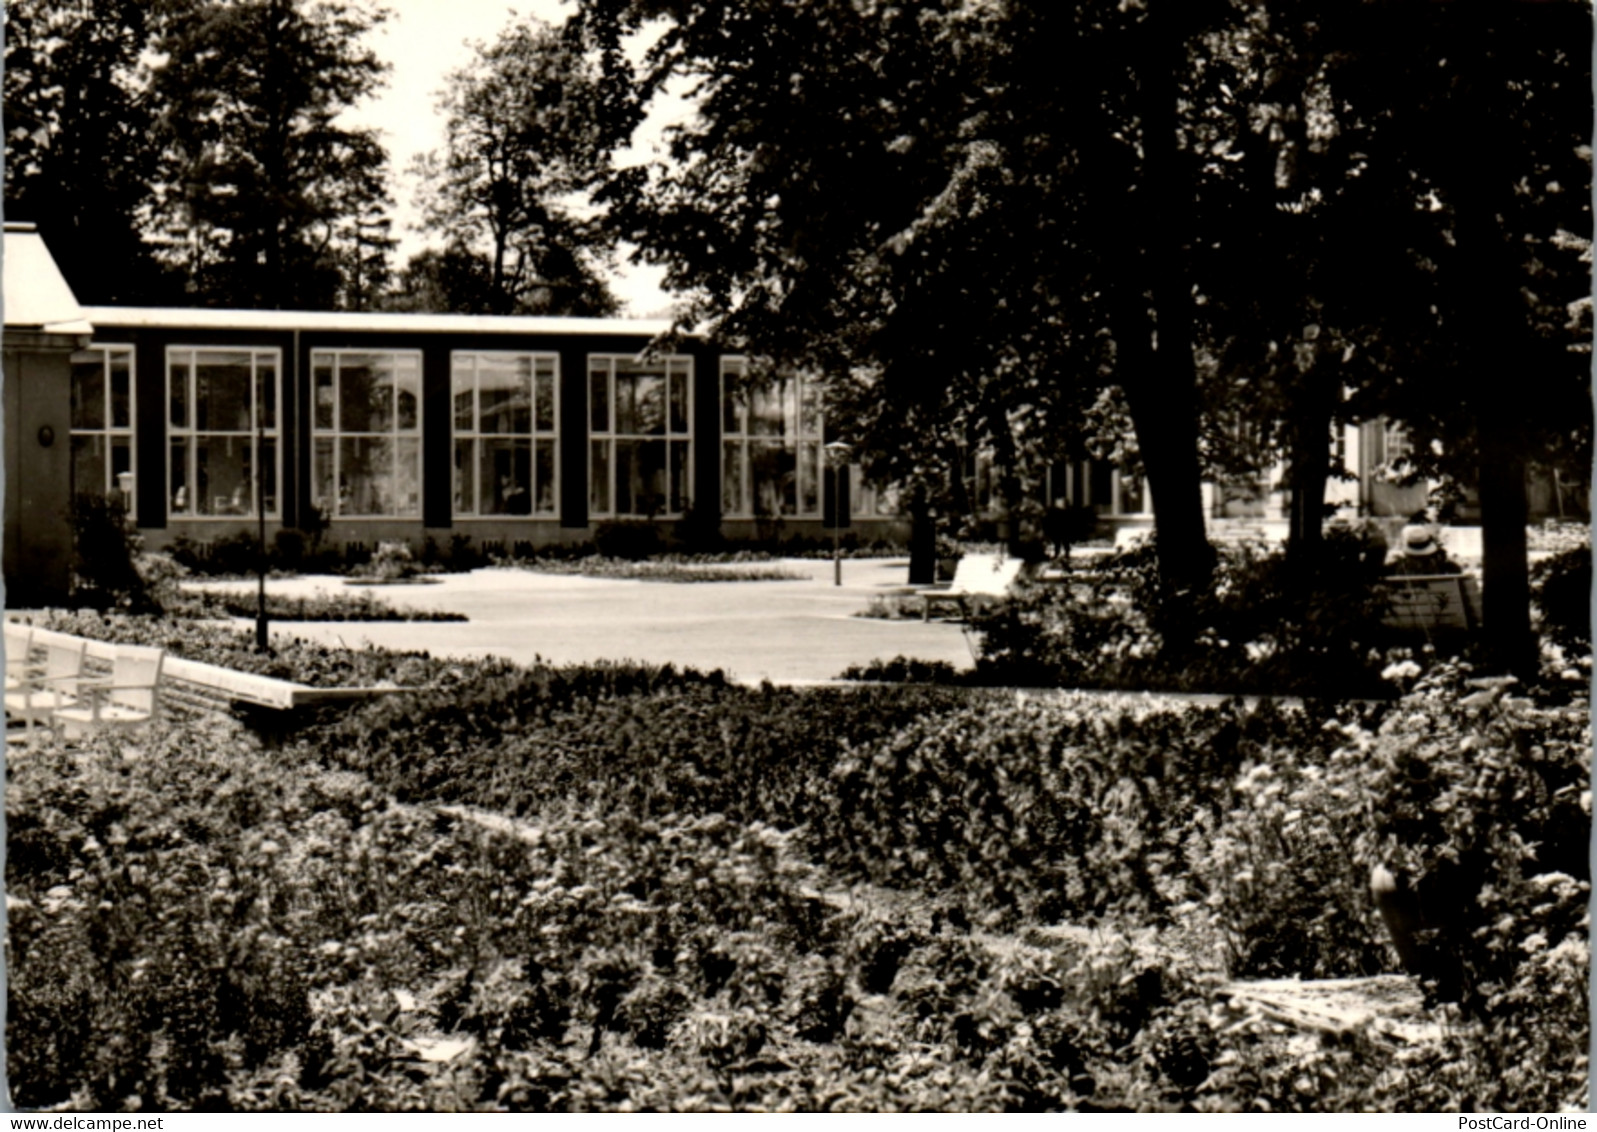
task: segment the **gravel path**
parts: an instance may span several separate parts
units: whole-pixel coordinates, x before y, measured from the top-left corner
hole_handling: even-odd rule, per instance
[[[725,671],[739,680],[803,683],[831,680],[849,666],[902,656],[971,668],[973,644],[958,624],[854,617],[875,598],[905,588],[907,559],[845,560],[842,586],[834,586],[831,561],[788,558],[774,564],[800,575],[794,580],[684,583],[599,579],[497,567],[440,577],[435,585],[347,588],[342,577],[318,576],[269,580],[268,591],[294,597],[336,592],[375,594],[396,606],[457,611],[470,619],[462,623],[279,623],[272,631],[330,644],[426,650],[436,656],[501,656],[524,664],[538,659],[558,663],[629,660]],[[195,587],[253,589],[254,582],[203,582]]]

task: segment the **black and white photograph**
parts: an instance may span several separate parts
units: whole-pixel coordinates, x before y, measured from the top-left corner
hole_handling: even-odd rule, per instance
[[[199,1113],[1492,1113],[1577,1130],[1590,1104],[1593,0],[168,0],[3,0],[3,293],[5,1101],[23,1115]]]

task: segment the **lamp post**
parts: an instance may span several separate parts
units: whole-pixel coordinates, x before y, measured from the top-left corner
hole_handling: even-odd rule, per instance
[[[840,489],[841,477],[846,471],[851,453],[851,445],[842,441],[835,441],[825,445],[825,452],[833,470],[832,490],[834,550],[833,558],[834,568],[834,586],[841,586],[840,532],[842,519],[840,501]]]

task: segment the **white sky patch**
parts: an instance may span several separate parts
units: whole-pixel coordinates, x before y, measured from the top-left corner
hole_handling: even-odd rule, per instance
[[[436,105],[448,74],[467,65],[473,57],[473,41],[492,42],[511,21],[532,16],[552,25],[563,23],[574,7],[561,0],[435,0],[388,0],[391,17],[371,35],[372,48],[391,67],[386,84],[374,97],[345,114],[346,123],[376,128],[389,151],[397,249],[394,261],[396,269],[435,241],[420,229],[416,197],[419,187],[408,171],[414,157],[430,150],[441,150],[445,141],[445,118]],[[628,314],[639,316],[663,313],[670,305],[670,298],[659,288],[664,269],[633,266],[622,261],[609,283]],[[656,144],[644,139],[646,133],[658,139],[657,117],[671,118],[686,113],[685,105],[670,107],[640,130],[633,149],[654,153]]]

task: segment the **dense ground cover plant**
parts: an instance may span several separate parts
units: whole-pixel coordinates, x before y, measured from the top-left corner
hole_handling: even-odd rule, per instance
[[[1096,1012],[1112,1018],[1116,1035],[1140,1031],[1185,980],[1175,957],[1117,944],[997,955],[963,930],[933,929],[912,915],[835,901],[777,831],[713,815],[641,823],[583,812],[547,813],[538,824],[496,831],[441,811],[394,806],[360,777],[295,762],[267,763],[246,735],[216,723],[198,731],[157,731],[134,763],[110,745],[44,755],[14,768],[8,806],[13,826],[10,1049],[19,1103],[87,1108],[715,1108],[720,1107],[995,1108],[1058,1104],[1094,1091],[1091,1065],[1111,1048],[1086,1034]],[[1029,1017],[1048,1026],[1048,1045],[1033,1050]]]
[[[391,660],[429,690],[368,705],[271,748],[226,720],[159,728],[130,752],[107,740],[9,763],[7,889],[13,894],[10,1047],[20,1103],[95,1108],[623,1110],[807,1109],[1552,1108],[1584,1101],[1586,879],[1570,856],[1590,828],[1586,716],[1570,699],[1471,685],[1464,669],[1435,671],[1390,707],[1185,706],[1106,696],[1029,697],[963,688],[746,689],[715,675],[629,665],[521,669],[507,664],[447,664],[412,655]],[[1394,968],[1364,883],[1377,860],[1419,884],[1452,853],[1480,852],[1490,865],[1480,928],[1461,941],[1487,1018],[1395,1052],[1372,1032],[1326,1042],[1231,1013],[1213,994],[1221,979],[1243,975],[1350,975]]]
[[[598,807],[651,819],[675,813],[721,813],[741,821],[790,828],[810,820],[827,796],[821,785],[847,745],[884,737],[917,719],[935,717],[965,702],[957,689],[883,690],[748,688],[727,684],[720,675],[619,665],[520,670],[477,682],[468,693],[446,689],[378,703],[351,715],[329,737],[340,761],[404,798],[463,802],[513,814],[533,813],[554,804]],[[415,759],[417,748],[430,752],[426,760]]]
[[[770,563],[769,559],[730,554],[710,555],[665,554],[643,559],[594,555],[570,558],[539,557],[514,561],[508,564],[537,572],[644,581],[685,583],[796,580],[807,579],[810,575],[785,566]]]
[[[834,553],[831,538],[798,533],[774,533],[764,538],[687,537],[681,530],[641,521],[618,521],[599,524],[592,540],[538,546],[529,540],[476,540],[457,531],[444,543],[428,535],[417,548],[404,544],[414,572],[462,572],[494,565],[610,577],[642,577],[648,580],[739,580],[801,576],[781,573],[729,572],[723,577],[704,577],[671,567],[733,566],[771,563],[780,558],[829,558]],[[320,533],[287,528],[276,533],[266,546],[264,564],[270,575],[345,574],[360,577],[382,570],[383,549],[352,543],[337,545],[323,544]],[[177,566],[183,574],[201,577],[234,578],[253,576],[262,568],[262,555],[255,533],[242,532],[201,541],[179,534],[158,557]],[[885,539],[862,539],[851,531],[840,540],[839,551],[846,558],[903,555],[904,547]],[[391,549],[387,558],[396,559],[400,552]]]
[[[266,613],[269,621],[314,622],[458,622],[468,620],[465,615],[455,612],[399,606],[367,590],[357,593],[323,593],[295,596],[269,592],[266,597]],[[257,615],[257,595],[244,592],[184,589],[175,597],[169,597],[163,603],[163,613],[168,617],[184,617],[204,619],[253,618]]]

